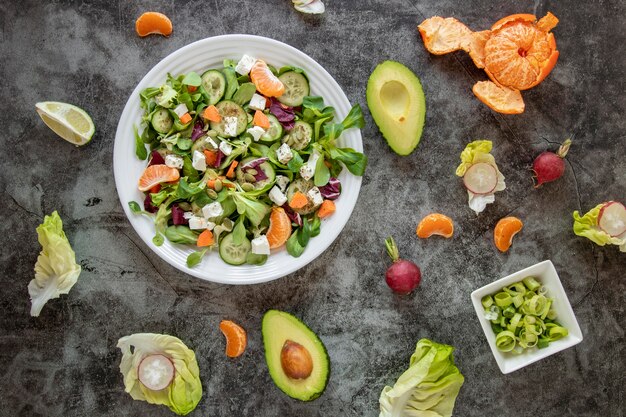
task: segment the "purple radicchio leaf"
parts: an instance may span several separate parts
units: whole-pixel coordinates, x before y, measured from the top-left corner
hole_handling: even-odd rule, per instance
[[[144,210],[150,213],[156,213],[159,209],[152,204],[151,194],[149,192],[147,193],[143,203],[144,207]]]
[[[341,186],[340,181],[336,178],[330,178],[329,182],[326,185],[319,187],[320,194],[325,198],[331,200],[335,200],[340,196],[341,192]]]
[[[266,157],[262,157],[262,158],[253,159],[242,166],[242,169],[249,169],[253,168],[255,169],[260,165],[265,162],[269,160],[270,159]]]
[[[164,159],[158,151],[154,150],[151,154],[151,158],[148,164],[148,166],[165,164],[165,160]]]
[[[256,174],[254,174],[255,180],[256,182],[262,181],[268,178],[264,171],[260,169],[258,169]]]
[[[178,206],[178,204],[174,204],[172,207],[172,220],[174,225],[187,225],[188,223],[188,219],[185,219],[184,216],[185,211]]]
[[[286,202],[282,207],[285,211],[285,212],[292,222],[297,224],[298,226],[302,226],[302,220],[300,214],[295,212]]]
[[[293,128],[295,124],[295,113],[292,107],[285,106],[280,103],[277,99],[272,97],[270,107],[270,111],[278,120],[285,129],[289,130]]]
[[[225,155],[222,151],[218,149],[217,153],[217,157],[215,163],[214,168],[218,168],[222,163],[225,156]]]
[[[203,128],[204,126],[202,121],[198,119],[194,125],[192,132],[191,139],[192,141],[196,141],[199,138],[204,135],[204,131]]]

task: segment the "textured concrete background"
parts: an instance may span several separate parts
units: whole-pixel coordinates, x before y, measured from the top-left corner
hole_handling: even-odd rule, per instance
[[[597,247],[572,233],[572,210],[588,210],[601,201],[626,198],[625,134],[626,130],[626,2],[617,0],[577,2],[490,1],[326,0],[326,15],[306,18],[293,10],[288,0],[114,1],[7,1],[1,3],[0,77],[2,161],[0,209],[6,220],[0,223],[1,254],[0,333],[0,416],[169,416],[168,409],[134,401],[124,392],[116,342],[120,336],[143,331],[175,334],[197,352],[205,395],[192,416],[377,416],[379,392],[405,370],[418,338],[426,337],[456,346],[456,362],[467,379],[455,407],[456,416],[624,416],[624,301],[626,256],[613,247]],[[409,157],[398,157],[388,149],[369,116],[362,138],[370,161],[356,209],[343,233],[324,255],[299,272],[270,284],[241,287],[211,284],[184,275],[159,259],[142,243],[125,218],[114,188],[112,161],[114,131],[128,95],[146,72],[167,54],[197,39],[228,33],[248,33],[271,37],[291,44],[318,60],[337,80],[352,101],[365,107],[365,82],[376,64],[386,58],[404,62],[421,77],[428,103],[426,128],[419,148]],[[505,15],[521,12],[543,14],[550,9],[562,20],[555,32],[561,56],[552,74],[539,86],[525,93],[526,113],[514,117],[495,114],[473,97],[470,86],[485,76],[463,52],[436,58],[425,52],[414,26],[431,15],[455,16],[479,31]],[[469,301],[471,290],[544,259],[553,260],[584,333],[584,343],[510,375],[500,374]],[[285,396],[273,385],[264,363],[260,326],[261,315],[269,308],[283,309],[299,316],[321,336],[330,354],[332,373],[325,395],[311,403],[300,403]],[[44,214],[58,209],[84,272],[70,294],[47,304],[40,318],[30,318],[27,287],[39,249],[34,231]],[[476,138],[491,138],[508,187],[479,218],[466,206],[466,193],[454,173],[463,145]],[[34,103],[43,100],[67,101],[83,107],[92,115],[98,130],[93,142],[79,150],[57,138],[36,116]],[[393,296],[384,283],[383,239],[393,233],[404,256],[415,260],[423,270],[423,285],[410,297]],[[554,148],[569,135],[574,138],[563,179],[534,191],[527,167],[537,153]],[[422,216],[433,211],[446,213],[456,220],[455,238],[418,241],[413,230]],[[146,10],[159,10],[171,16],[175,29],[171,38],[137,38],[133,21]],[[227,360],[218,324],[224,317],[238,321],[249,331],[249,346],[242,359]],[[490,239],[495,221],[509,213],[522,218],[526,226],[507,255],[496,251]]]

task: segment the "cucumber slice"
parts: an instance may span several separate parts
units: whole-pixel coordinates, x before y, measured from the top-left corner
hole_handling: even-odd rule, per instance
[[[223,261],[231,265],[241,265],[246,262],[247,256],[251,249],[251,243],[246,237],[240,245],[235,245],[233,241],[233,233],[230,233],[223,237],[219,245],[219,254]]]
[[[289,187],[288,185],[286,196],[290,202],[296,192],[300,192],[306,195],[314,186],[314,182],[310,180],[306,180],[299,178],[290,183]],[[302,215],[306,215],[311,213],[315,211],[316,207],[310,200],[307,205],[301,208],[297,209],[292,209],[296,212]]]
[[[164,134],[168,133],[171,129],[174,123],[174,120],[167,109],[161,107],[153,113],[151,120],[152,127],[159,133]]]
[[[277,140],[282,136],[283,132],[283,128],[281,124],[275,116],[271,114],[267,114],[270,124],[270,126],[264,134],[260,138],[261,141],[266,142],[273,142]]]
[[[224,76],[220,71],[216,70],[207,70],[201,77],[202,82],[202,86],[208,98],[209,105],[213,105],[219,102],[219,101],[224,95],[226,88],[226,80]]]
[[[212,142],[218,145],[220,141],[216,138],[211,138],[208,136],[203,136],[194,142],[191,148],[191,155],[195,151],[213,150],[216,149],[213,145]]]
[[[298,106],[302,105],[304,97],[309,95],[310,91],[308,80],[306,78],[303,74],[293,71],[288,71],[278,77],[285,87],[285,92],[277,99],[282,103],[288,106]]]
[[[239,135],[244,132],[247,126],[248,122],[247,114],[243,108],[234,102],[226,100],[215,104],[222,118],[220,122],[210,122],[210,128],[217,132],[218,136],[225,137],[234,137]],[[237,126],[235,136],[226,134],[226,127],[227,119],[233,117],[237,117]]]
[[[275,171],[271,164],[267,161],[254,168],[257,172],[259,169],[263,171],[267,177],[266,179],[252,183],[256,189],[260,189],[264,187],[268,184],[274,182],[276,176]],[[246,182],[244,177],[246,173],[243,168],[246,164],[258,158],[256,157],[249,157],[242,160],[237,167],[236,172],[237,180],[242,184]]]
[[[294,127],[283,137],[282,142],[287,144],[293,149],[297,150],[301,150],[306,148],[310,142],[313,136],[313,130],[310,124],[302,121],[296,121]]]

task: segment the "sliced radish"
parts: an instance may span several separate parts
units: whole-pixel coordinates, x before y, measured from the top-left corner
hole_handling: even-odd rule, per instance
[[[497,187],[497,170],[490,164],[481,162],[473,165],[468,168],[463,178],[464,184],[467,189],[473,193],[481,195],[490,193]]]
[[[145,357],[140,363],[138,369],[138,379],[148,389],[155,391],[161,390],[167,388],[173,381],[175,370],[173,363],[168,357],[160,354],[153,354]]]
[[[626,232],[626,208],[621,202],[609,201],[600,210],[598,221],[598,226],[612,237],[618,236]]]

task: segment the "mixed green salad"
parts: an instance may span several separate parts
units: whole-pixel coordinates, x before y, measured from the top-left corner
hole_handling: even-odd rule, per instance
[[[245,54],[240,61],[225,60],[221,69],[209,69],[200,75],[194,72],[175,76],[169,74],[163,86],[145,88],[139,95],[144,113],[140,128],[135,130],[136,156],[149,162],[139,181],[139,189],[146,194],[143,206],[133,200],[128,204],[133,212],[147,215],[154,219],[156,232],[152,242],[159,247],[167,238],[171,243],[193,245],[199,249],[188,256],[187,266],[196,266],[210,249],[216,248],[224,261],[231,265],[264,264],[271,250],[286,245],[288,253],[295,257],[300,256],[311,238],[319,234],[321,219],[335,212],[334,200],[342,194],[339,175],[344,168],[358,177],[364,173],[368,157],[353,149],[338,147],[337,140],[346,129],[363,127],[364,121],[360,106],[355,104],[342,122],[335,121],[335,109],[325,103],[322,97],[310,95],[309,80],[304,70],[290,66],[277,69]]]

